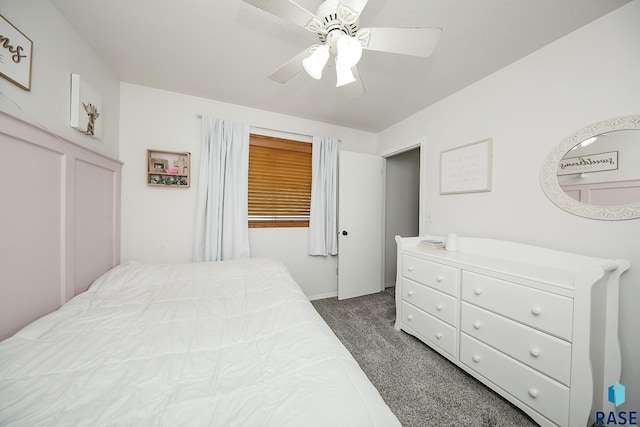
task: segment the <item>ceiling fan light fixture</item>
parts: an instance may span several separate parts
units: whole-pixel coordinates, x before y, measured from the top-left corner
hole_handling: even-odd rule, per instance
[[[322,71],[331,55],[336,56],[337,86],[349,85],[344,91],[347,97],[361,96],[364,92],[357,67],[363,50],[367,50],[422,57],[427,57],[431,55],[438,42],[442,32],[442,28],[414,27],[410,28],[360,27],[360,16],[369,0],[321,0],[316,13],[309,11],[296,0],[244,0],[245,2],[316,34],[320,42],[302,51],[270,74],[269,78],[280,83],[285,83],[298,74],[303,68],[313,79],[321,79]]]
[[[337,56],[336,61],[346,67],[350,68],[356,65],[359,61],[362,55],[362,46],[359,40],[355,37],[349,36],[345,34],[339,38],[336,44],[337,52]]]
[[[309,57],[302,61],[304,69],[312,78],[317,79],[321,79],[322,75],[322,71],[328,60],[330,56],[329,48],[325,45],[321,45],[316,48]]]
[[[346,66],[342,65],[336,61],[336,72],[337,80],[336,87],[340,87],[357,81],[353,74],[351,67]]]

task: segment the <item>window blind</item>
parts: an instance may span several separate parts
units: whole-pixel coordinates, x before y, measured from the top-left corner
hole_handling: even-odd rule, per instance
[[[303,142],[251,134],[250,139],[248,197],[249,221],[250,227],[282,227],[291,226],[304,227],[308,226],[310,208],[311,190],[312,144]]]

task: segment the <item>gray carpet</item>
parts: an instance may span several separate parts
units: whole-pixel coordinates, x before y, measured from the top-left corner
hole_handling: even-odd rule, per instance
[[[312,301],[315,308],[351,353],[404,427],[448,426],[465,427],[515,426],[520,427],[537,425],[528,416],[418,340],[404,332],[396,331],[393,327],[395,319],[395,305],[392,287],[377,294],[340,301],[336,298]]]

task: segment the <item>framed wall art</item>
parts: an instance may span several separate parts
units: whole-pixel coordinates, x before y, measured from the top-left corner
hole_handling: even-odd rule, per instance
[[[492,139],[486,139],[481,141],[465,145],[441,152],[440,174],[440,194],[451,194],[475,192],[484,192],[491,191],[492,171]]]
[[[103,113],[101,97],[95,89],[78,74],[71,74],[71,99],[70,126],[87,135],[97,139],[101,139],[102,120],[99,119]]]
[[[151,158],[149,160],[149,171],[154,172],[158,172],[163,173],[167,168],[168,170],[168,160],[165,159]]]
[[[24,90],[30,91],[31,85],[31,70],[32,64],[33,42],[23,33],[4,17],[0,14],[0,75]]]

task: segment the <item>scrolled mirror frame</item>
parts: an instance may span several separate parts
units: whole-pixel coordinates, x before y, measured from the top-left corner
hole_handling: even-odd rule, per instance
[[[590,205],[577,201],[566,194],[559,185],[557,177],[557,169],[560,161],[570,149],[579,143],[589,138],[603,133],[620,130],[633,129],[640,130],[640,115],[629,115],[601,121],[585,127],[570,136],[563,141],[549,154],[542,167],[540,176],[542,189],[551,202],[568,212],[583,217],[602,220],[622,220],[640,218],[640,202],[617,206],[598,206]]]

